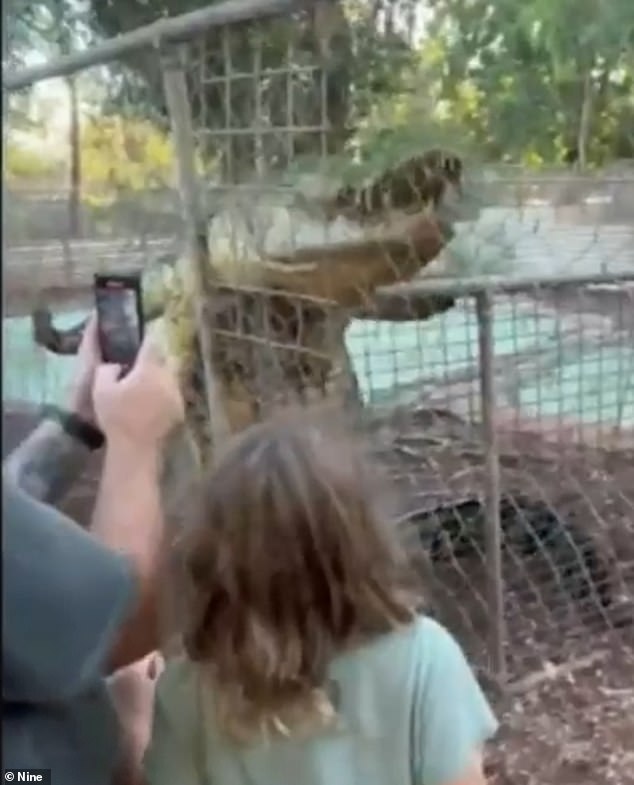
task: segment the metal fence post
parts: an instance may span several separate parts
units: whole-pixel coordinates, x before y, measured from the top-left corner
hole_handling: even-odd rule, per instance
[[[486,474],[485,478],[486,540],[487,594],[489,614],[488,640],[492,671],[500,682],[504,682],[506,678],[504,600],[504,590],[502,570],[502,537],[500,517],[500,470],[496,426],[496,397],[494,376],[493,313],[492,297],[489,289],[476,294],[478,328],[481,411],[484,437]]]
[[[185,224],[188,259],[192,267],[194,286],[194,308],[203,367],[212,444],[222,443],[229,433],[229,428],[216,382],[212,362],[213,343],[208,316],[210,294],[207,280],[210,261],[208,249],[207,218],[200,196],[195,165],[195,136],[193,128],[191,104],[189,98],[185,72],[186,54],[182,48],[174,46],[161,50],[161,62],[164,88],[171,126],[178,173],[180,199]]]

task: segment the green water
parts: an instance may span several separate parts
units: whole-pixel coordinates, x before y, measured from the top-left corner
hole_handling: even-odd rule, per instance
[[[559,340],[559,325],[556,319],[543,316],[537,317],[532,309],[524,314],[501,304],[496,310],[494,325],[494,350],[497,358],[533,352],[544,358],[552,355],[551,370],[542,371],[538,377],[520,379],[514,395],[527,415],[572,417],[585,422],[617,422],[634,425],[634,348],[615,345],[580,353],[575,347],[562,350]],[[474,375],[477,370],[477,323],[474,313],[456,309],[420,324],[354,321],[348,330],[347,341],[365,402],[382,403],[409,394],[412,398],[437,387],[450,374]],[[74,359],[54,356],[33,345],[29,318],[13,318],[3,320],[3,399],[24,399],[39,403],[45,401],[62,403],[73,369]],[[73,324],[85,315],[79,311],[58,317],[61,326]]]
[[[3,388],[3,400],[21,399],[37,403],[49,402],[61,404],[73,373],[75,358],[55,356],[35,345],[32,336],[31,322],[29,317],[3,318],[3,352],[2,356]],[[62,327],[72,326],[86,315],[82,312],[75,312],[56,315],[56,324]]]
[[[519,404],[526,414],[558,417],[569,416],[584,422],[614,422],[634,425],[634,347],[608,347],[602,351],[587,352],[577,357],[563,357],[563,362],[549,373],[540,376],[538,384],[524,385],[519,389]]]
[[[384,401],[398,391],[421,381],[420,390],[424,391],[436,385],[447,376],[475,369],[478,356],[478,328],[475,314],[456,309],[422,323],[401,323],[354,321],[348,330],[347,341],[356,369],[365,400],[374,403]],[[522,353],[530,349],[547,349],[554,341],[558,328],[556,319],[535,319],[534,313],[524,317],[509,307],[501,306],[496,308],[496,318],[493,325],[495,355],[499,357]]]

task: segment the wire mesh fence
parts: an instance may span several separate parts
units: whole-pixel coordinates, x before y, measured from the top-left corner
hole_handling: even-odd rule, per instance
[[[399,488],[398,522],[423,549],[421,564],[428,585],[430,609],[455,632],[486,675],[525,691],[565,667],[617,650],[631,671],[634,649],[634,307],[634,174],[628,168],[597,174],[536,174],[489,167],[474,170],[452,151],[422,147],[404,162],[362,171],[360,179],[339,177],[332,162],[353,133],[340,60],[330,60],[310,12],[287,18],[259,13],[256,21],[178,25],[178,44],[165,22],[160,45],[129,46],[124,64],[137,76],[150,73],[172,131],[171,159],[179,178],[119,187],[107,206],[87,209],[82,239],[69,239],[58,205],[45,219],[42,199],[8,192],[17,216],[5,256],[4,401],[61,400],[72,362],[59,347],[75,347],[96,269],[144,268],[146,308],[177,362],[198,459],[213,460],[213,446],[234,432],[293,403],[346,417],[358,427]],[[51,322],[49,308],[64,314]]]

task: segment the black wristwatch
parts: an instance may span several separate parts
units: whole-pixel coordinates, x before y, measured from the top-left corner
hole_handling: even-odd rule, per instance
[[[74,413],[66,411],[57,406],[49,404],[45,404],[41,409],[42,418],[55,420],[68,435],[82,443],[89,449],[93,451],[100,449],[105,444],[105,438],[101,430]]]

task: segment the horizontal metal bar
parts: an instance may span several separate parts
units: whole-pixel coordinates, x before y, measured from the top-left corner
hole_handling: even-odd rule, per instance
[[[207,29],[247,21],[253,21],[266,17],[290,13],[309,3],[296,0],[227,0],[221,3],[171,18],[161,19],[132,31],[109,39],[88,49],[55,59],[47,63],[3,74],[3,89],[9,91],[21,90],[41,80],[66,76],[83,69],[112,62],[140,48],[158,48],[164,44],[182,41]]]
[[[278,76],[282,77],[306,75],[310,76],[322,70],[322,66],[301,66],[290,64],[286,67],[268,68],[263,68],[259,74],[259,79]],[[226,75],[204,76],[200,79],[200,85],[211,86],[219,86],[237,81],[246,80],[252,81],[254,78],[254,71],[249,72],[231,72]]]
[[[58,245],[44,245],[16,247],[5,250],[4,271],[5,286],[8,292],[16,281],[34,281],[43,276],[52,278],[47,285],[68,285],[68,264],[74,275],[82,279],[101,267],[123,268],[134,260],[144,259],[151,252],[176,253],[173,238],[162,241],[157,238],[149,242],[147,248],[126,246],[123,242],[114,241],[73,243],[69,244],[70,257],[66,255]],[[570,287],[634,285],[634,271],[630,272],[544,277],[519,277],[485,276],[462,279],[439,277],[429,277],[391,286],[381,287],[381,292],[390,297],[399,296],[414,303],[423,301],[434,295],[462,297],[472,296],[482,292],[494,294],[509,294]]]
[[[241,128],[233,128],[201,129],[196,132],[196,137],[200,138],[229,137],[259,136],[277,134],[322,133],[329,129],[325,126],[297,126],[293,127],[281,126],[256,126]]]
[[[515,174],[502,176],[493,175],[486,182],[491,185],[504,184],[533,184],[537,185],[562,184],[625,183],[634,183],[634,173],[614,174],[605,174],[600,170],[592,174],[577,173],[573,171],[565,172],[558,174],[543,174],[519,171]]]
[[[538,289],[553,289],[574,286],[634,284],[634,271],[622,272],[560,276],[544,276],[540,277],[516,276],[481,276],[459,279],[444,277],[429,277],[387,287],[392,294],[399,294],[410,299],[433,294],[444,294],[454,296],[469,296],[484,292],[509,294]]]

